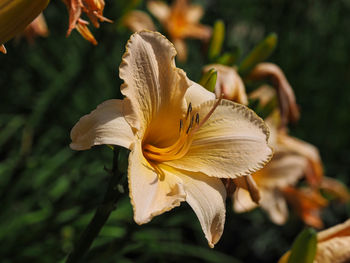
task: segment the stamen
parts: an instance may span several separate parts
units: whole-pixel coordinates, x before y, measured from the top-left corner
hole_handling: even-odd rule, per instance
[[[188,134],[193,125],[194,121],[194,114],[191,119],[190,125],[189,125],[187,130],[186,133],[187,134]]]
[[[186,116],[186,120],[187,119],[192,110],[192,105],[190,101],[188,108]]]
[[[198,126],[199,122],[199,114],[197,112],[196,117],[196,123]]]
[[[222,95],[215,103],[212,108],[200,122],[199,114],[197,113],[192,115],[191,120],[188,119],[188,117],[192,111],[192,106],[190,102],[187,112],[186,120],[180,120],[180,134],[178,139],[171,145],[167,147],[161,148],[154,146],[149,144],[143,145],[143,151],[145,158],[151,161],[160,162],[168,161],[172,160],[179,159],[186,155],[191,146],[193,140],[193,136],[196,131],[208,120],[220,103],[223,97]],[[186,131],[183,129],[184,125],[190,123]],[[194,120],[196,124],[193,128]]]
[[[197,131],[210,117],[213,113],[220,103],[223,97],[223,94],[221,94],[221,95],[217,101],[214,105],[213,107],[208,113],[202,120],[199,124],[199,125],[195,127],[192,131],[193,132]]]

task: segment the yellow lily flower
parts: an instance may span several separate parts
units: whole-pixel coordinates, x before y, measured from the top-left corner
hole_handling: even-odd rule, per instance
[[[314,259],[314,263],[343,263],[350,262],[350,220],[348,220],[343,223],[322,231],[317,234],[317,248],[316,255]],[[284,254],[278,262],[279,263],[287,263],[290,255],[289,251]]]
[[[203,70],[204,73],[208,71],[213,68],[217,71],[217,80],[215,88],[215,93],[218,98],[223,94],[223,98],[229,100],[240,103],[246,105],[248,104],[247,94],[246,93],[244,84],[241,78],[234,67],[229,67],[224,65],[218,64],[212,64],[204,67]]]
[[[172,6],[170,7],[165,3],[161,1],[150,1],[146,4],[149,10],[160,22],[168,33],[171,40],[173,42],[178,53],[178,57],[179,61],[186,61],[187,57],[187,48],[184,39],[189,38],[195,38],[200,39],[205,41],[209,40],[211,33],[211,28],[207,26],[201,25],[199,22],[204,13],[203,8],[199,5],[189,5],[187,0],[175,0]]]
[[[83,12],[88,16],[94,27],[99,28],[99,21],[104,22],[108,22],[112,23],[113,21],[103,16],[103,11],[105,4],[104,0],[62,0],[66,6],[68,10],[69,14],[69,25],[67,33],[67,36],[69,36],[74,28],[87,40],[93,44],[97,46],[97,42],[90,31],[87,26],[88,22],[80,18]]]
[[[119,69],[119,76],[124,82],[120,90],[125,97],[123,100],[109,100],[98,106],[96,110],[81,118],[71,131],[71,148],[77,150],[85,150],[100,144],[120,145],[131,150],[129,157],[128,178],[130,198],[133,207],[135,223],[142,224],[149,222],[153,217],[168,211],[186,201],[193,209],[199,220],[209,245],[213,247],[222,235],[225,217],[225,202],[226,192],[220,178],[234,178],[247,175],[261,168],[269,159],[272,153],[267,144],[268,130],[264,123],[255,113],[244,106],[225,100],[215,100],[215,95],[187,78],[185,72],[175,66],[175,48],[165,37],[156,32],[142,31],[132,35],[126,46],[126,51]]]

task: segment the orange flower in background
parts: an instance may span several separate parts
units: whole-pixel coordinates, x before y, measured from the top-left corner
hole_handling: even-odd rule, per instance
[[[324,198],[322,196],[317,189],[305,188],[297,189],[293,187],[287,187],[283,189],[283,194],[299,216],[304,222],[306,224],[315,228],[323,228],[323,223],[320,214],[322,209],[328,205],[328,201]]]
[[[89,23],[81,18],[80,18],[83,12],[87,15],[94,27],[99,28],[99,22],[113,22],[110,20],[103,16],[103,10],[105,5],[104,0],[61,0],[66,4],[69,14],[69,26],[67,32],[68,37],[73,29],[77,29],[80,34],[87,40],[93,44],[98,45],[96,40],[90,31],[87,26]]]
[[[184,39],[189,38],[193,38],[200,39],[206,41],[211,37],[211,28],[207,26],[201,25],[199,22],[204,13],[204,11],[202,7],[198,5],[190,5],[187,0],[175,0],[172,6],[170,7],[165,3],[161,1],[149,1],[147,5],[149,10],[160,22],[166,30],[178,53],[178,59],[181,61],[185,61],[187,58],[187,48]]]

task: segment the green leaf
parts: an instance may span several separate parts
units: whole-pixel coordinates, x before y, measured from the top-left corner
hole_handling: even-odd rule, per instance
[[[212,38],[211,41],[209,49],[208,54],[209,59],[212,60],[219,56],[221,52],[222,46],[225,36],[225,26],[222,20],[217,20],[214,25]]]
[[[288,260],[288,263],[313,263],[317,248],[317,237],[316,232],[314,229],[308,228],[302,231],[297,237],[294,242],[291,250],[291,254]]]
[[[203,75],[199,82],[199,84],[206,88],[209,91],[214,92],[217,79],[217,71],[213,68],[212,68]]]
[[[244,75],[248,74],[254,67],[257,64],[265,60],[271,55],[275,48],[277,44],[277,36],[275,33],[271,33],[254,48],[245,58],[241,63],[238,70],[239,74]]]

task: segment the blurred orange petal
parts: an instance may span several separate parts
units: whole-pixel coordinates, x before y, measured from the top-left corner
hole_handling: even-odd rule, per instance
[[[94,45],[96,45],[98,44],[96,40],[90,31],[87,26],[88,23],[87,22],[80,19],[79,18],[77,25],[76,23],[76,28],[79,33],[87,40]]]
[[[1,53],[6,54],[7,52],[7,51],[4,45],[2,43],[0,46],[0,52],[3,52]]]
[[[142,11],[133,10],[128,13],[123,19],[123,24],[132,31],[135,32],[143,30],[157,31],[156,30],[155,26],[152,20],[148,14]]]
[[[327,200],[323,198],[317,190],[306,188],[301,189],[297,189],[293,187],[287,187],[282,190],[287,200],[292,206],[296,212],[304,222],[306,224],[315,228],[323,228],[323,223],[320,214],[321,210],[328,205]]]
[[[346,202],[350,201],[350,194],[348,188],[344,184],[337,180],[329,177],[323,177],[323,178],[320,184],[320,188],[326,192],[326,193],[330,194],[334,197],[342,202]]]

